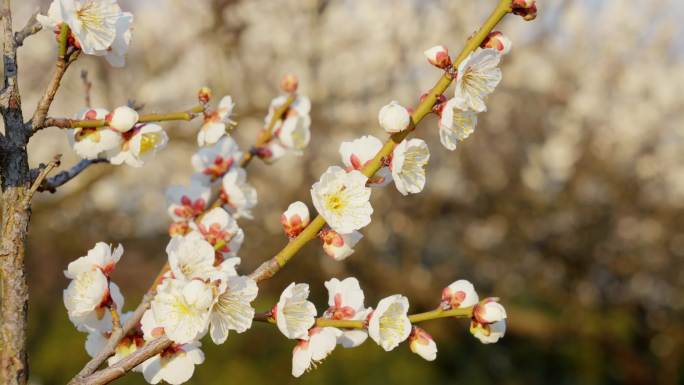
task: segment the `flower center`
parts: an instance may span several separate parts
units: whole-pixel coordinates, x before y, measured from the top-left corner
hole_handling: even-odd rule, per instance
[[[161,137],[159,133],[147,133],[142,136],[140,144],[140,154],[143,154],[150,150],[154,149],[159,142]]]
[[[344,199],[340,191],[335,193],[325,195],[325,205],[326,209],[335,213],[339,213],[346,207],[347,203]]]

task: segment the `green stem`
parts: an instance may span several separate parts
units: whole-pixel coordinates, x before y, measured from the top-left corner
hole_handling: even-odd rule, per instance
[[[370,178],[384,165],[384,160],[388,158],[398,144],[405,139],[423,118],[431,112],[440,95],[444,93],[454,79],[446,72],[433,87],[424,99],[416,108],[411,116],[410,128],[391,136],[374,158],[365,165],[361,171],[364,175]],[[299,236],[289,242],[280,252],[257,268],[250,276],[258,282],[271,277],[281,268],[309,241],[315,238],[319,231],[325,226],[326,222],[319,214],[304,230]],[[482,42],[503,18],[507,14],[511,12],[511,0],[500,0],[497,6],[476,34],[471,37],[457,57],[453,64],[453,68],[458,68],[459,64],[467,58],[469,54],[479,47]]]
[[[204,110],[204,106],[198,105],[186,111],[178,112],[164,113],[160,114],[156,113],[140,115],[137,123],[142,123],[168,121],[188,121],[194,119],[198,113],[202,113]],[[89,120],[82,120],[58,118],[47,118],[45,121],[45,127],[51,126],[63,128],[95,128],[107,126],[109,124],[105,119]]]
[[[68,39],[70,31],[69,27],[66,23],[62,23],[58,43],[58,56],[60,60],[64,61],[65,59],[68,46]]]

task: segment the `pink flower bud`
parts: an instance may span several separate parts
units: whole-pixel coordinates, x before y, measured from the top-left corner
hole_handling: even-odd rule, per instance
[[[293,238],[297,236],[309,224],[310,220],[308,207],[302,202],[298,201],[289,205],[288,209],[281,215],[280,219],[285,233],[288,237]]]
[[[430,335],[423,329],[414,325],[412,331],[409,337],[409,344],[411,351],[417,354],[423,358],[428,361],[432,361],[436,359],[437,351],[436,343]]]
[[[127,106],[120,106],[110,113],[105,118],[109,125],[112,129],[121,133],[124,133],[132,129],[137,122],[139,118],[138,113],[133,109]]]
[[[357,231],[347,234],[340,234],[331,229],[325,229],[320,232],[319,236],[323,243],[323,248],[325,253],[337,261],[343,260],[350,256],[354,251],[353,247],[359,242],[363,235]]]
[[[441,305],[442,309],[446,310],[458,308],[463,308],[473,306],[479,302],[479,298],[472,284],[466,280],[457,280],[442,290]]]
[[[410,121],[410,115],[407,109],[402,106],[395,101],[393,101],[381,108],[378,117],[381,127],[387,132],[391,134],[400,132],[408,128]]]
[[[182,221],[180,222],[174,222],[169,225],[169,229],[168,230],[169,236],[173,237],[174,236],[182,236],[186,234],[190,231],[189,225],[187,221]]]
[[[280,85],[283,91],[289,93],[295,93],[298,87],[298,78],[294,75],[290,74],[286,74],[283,78]]]
[[[507,318],[506,312],[504,307],[498,302],[496,298],[487,298],[481,303],[475,306],[473,310],[473,318],[478,322],[482,324],[489,324],[501,321]]]
[[[503,55],[508,54],[510,51],[512,46],[512,42],[502,33],[498,31],[494,31],[489,34],[482,43],[481,46],[483,48],[492,48],[497,50]]]
[[[429,63],[439,68],[445,69],[451,66],[451,60],[447,48],[441,45],[437,45],[423,52],[427,58]]]
[[[529,21],[534,20],[537,15],[537,9],[535,0],[513,0],[512,5],[512,12],[517,15],[521,16],[524,20]]]
[[[198,92],[198,100],[203,104],[207,104],[210,100],[212,96],[212,92],[211,89],[205,86],[201,88]]]

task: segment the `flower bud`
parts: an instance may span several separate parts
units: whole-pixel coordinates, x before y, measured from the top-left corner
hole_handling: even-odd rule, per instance
[[[498,31],[494,31],[489,34],[482,43],[481,46],[483,48],[492,48],[497,50],[503,55],[507,54],[511,51],[512,44],[511,40],[507,38],[504,34]]]
[[[212,92],[211,89],[205,86],[201,88],[198,92],[198,98],[199,102],[203,104],[207,104],[210,100],[212,96]]]
[[[409,337],[409,344],[411,351],[417,354],[428,361],[432,361],[436,359],[437,351],[437,347],[435,342],[431,336],[423,329],[414,325],[411,334]]]
[[[463,308],[473,306],[479,302],[479,298],[472,284],[466,280],[457,280],[442,290],[441,305],[442,309],[446,310],[458,308]]]
[[[452,65],[451,60],[447,48],[441,45],[437,45],[423,52],[427,58],[429,63],[439,68],[445,69]]]
[[[120,106],[106,116],[106,120],[111,128],[121,133],[129,131],[138,122],[139,116],[137,112],[133,109],[127,106]]]
[[[288,209],[281,215],[280,219],[285,233],[288,237],[293,238],[297,236],[309,224],[310,220],[308,207],[302,202],[298,201],[289,205]]]
[[[387,133],[397,133],[403,131],[409,126],[410,120],[410,115],[407,109],[402,106],[395,101],[393,101],[380,109],[378,118],[381,126]]]
[[[530,21],[535,19],[537,15],[537,9],[535,0],[513,0],[512,5],[511,3],[513,13],[522,17],[525,21]]]
[[[475,306],[473,310],[473,316],[476,321],[482,324],[490,324],[501,321],[507,318],[506,312],[504,307],[498,302],[496,298],[487,298],[481,303]]]
[[[491,324],[482,324],[473,319],[471,322],[470,329],[471,334],[478,339],[481,343],[486,344],[496,343],[497,341],[505,335],[506,328],[506,324],[505,319]]]
[[[173,222],[169,225],[168,232],[170,237],[178,236],[182,236],[186,234],[191,230],[187,221],[181,221],[179,222]]]
[[[331,229],[323,229],[319,235],[323,243],[323,248],[325,253],[337,261],[343,260],[350,256],[354,251],[353,247],[358,243],[363,236],[360,232],[354,231],[348,234],[341,234]]]
[[[298,80],[297,76],[291,74],[287,74],[282,78],[280,86],[283,91],[289,93],[295,93],[298,87]]]

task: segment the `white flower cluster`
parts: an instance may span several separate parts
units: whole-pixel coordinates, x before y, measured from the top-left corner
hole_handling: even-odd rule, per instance
[[[307,284],[290,284],[282,293],[279,300],[270,313],[281,333],[290,339],[299,340],[293,351],[292,373],[296,378],[315,367],[334,350],[338,344],[346,348],[353,348],[359,346],[369,337],[386,351],[392,350],[408,339],[410,350],[429,361],[436,359],[437,350],[435,342],[426,331],[412,324],[408,315],[409,303],[405,296],[397,294],[381,299],[375,309],[364,307],[365,296],[356,278],[350,277],[341,281],[335,278],[325,282],[328,293],[328,308],[318,320],[316,306],[308,300],[309,288]],[[438,312],[442,312],[459,308],[472,308],[471,332],[483,343],[494,343],[504,335],[506,311],[493,297],[480,302],[473,287],[468,281],[459,280],[445,288],[442,295],[442,303]],[[329,321],[360,321],[363,327],[350,328],[327,326]]]
[[[310,128],[311,122],[310,115],[311,103],[308,97],[298,95],[286,110],[282,117],[276,120],[272,129],[273,137],[266,143],[262,146],[256,149],[257,155],[265,161],[271,163],[289,153],[296,155],[301,155],[310,142],[311,136]],[[264,120],[265,127],[268,127],[271,122],[276,111],[286,103],[289,97],[282,95],[272,100],[269,107],[268,113]]]
[[[121,106],[110,112],[101,108],[86,109],[78,114],[75,119],[82,120],[105,120],[108,125],[101,127],[79,127],[68,130],[69,141],[76,153],[83,159],[90,159],[105,158],[112,164],[118,165],[125,164],[134,167],[139,167],[159,150],[163,149],[168,141],[168,136],[161,126],[151,123],[138,123],[139,115],[135,110],[127,106]]]
[[[123,67],[125,63],[125,55],[131,40],[131,29],[133,21],[133,15],[128,12],[122,12],[116,0],[53,0],[49,7],[47,15],[38,15],[37,19],[45,29],[54,30],[58,36],[62,25],[66,23],[70,29],[69,44],[75,48],[89,55],[102,56],[114,67]]]

